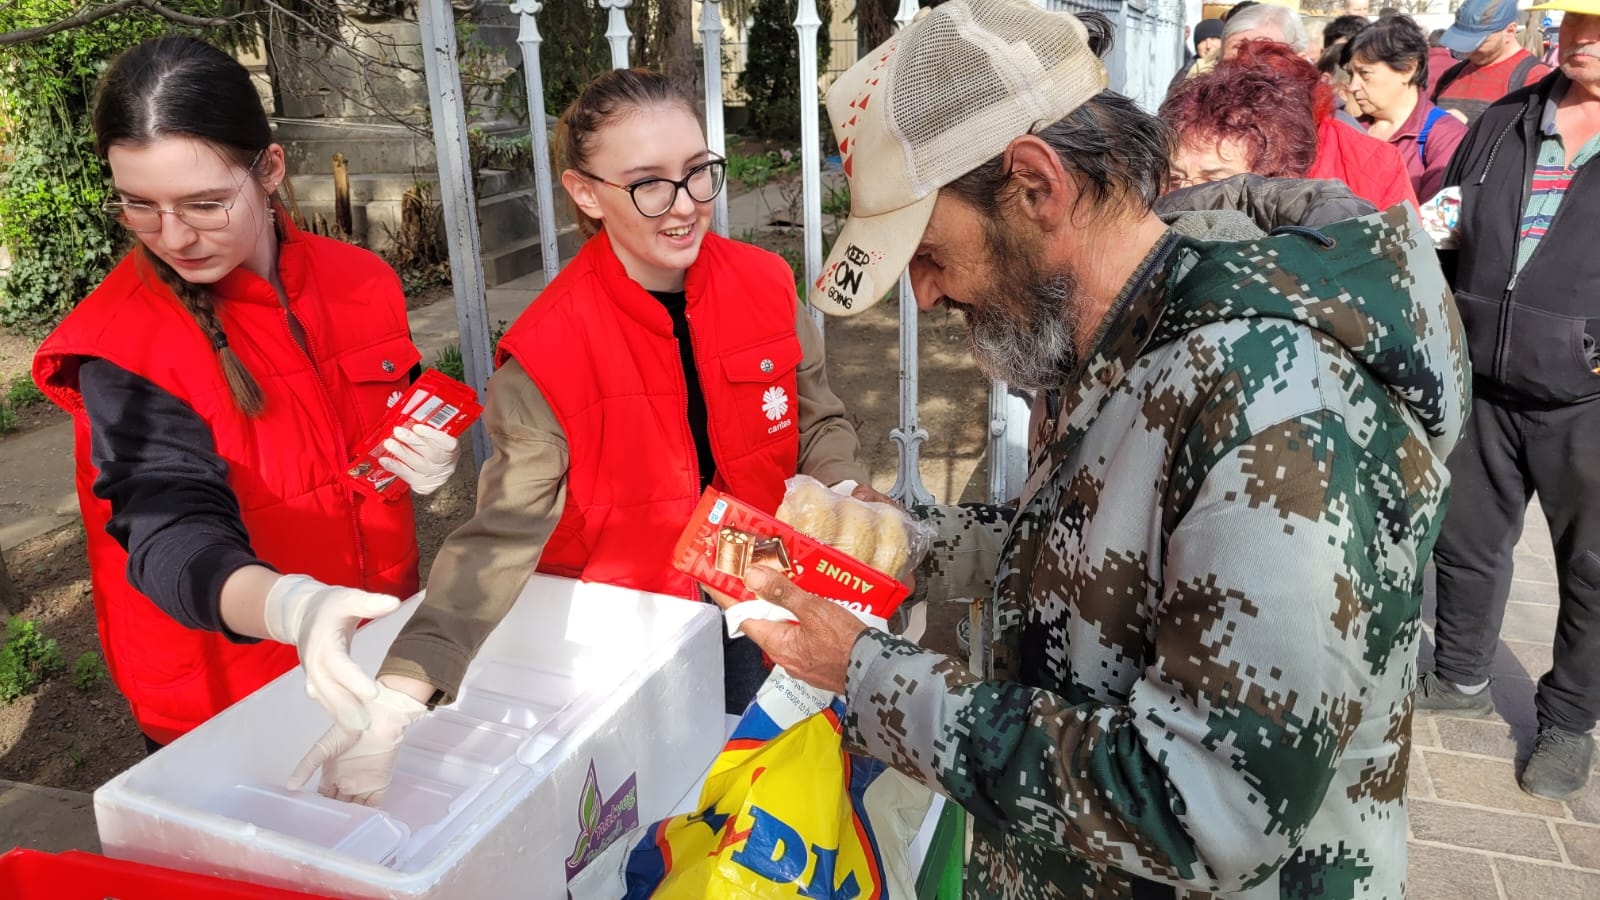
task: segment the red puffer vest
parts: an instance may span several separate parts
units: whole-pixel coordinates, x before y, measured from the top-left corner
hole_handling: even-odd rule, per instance
[[[660,302],[627,275],[603,231],[592,239],[512,326],[498,347],[499,362],[511,356],[527,371],[555,413],[568,443],[570,461],[563,514],[540,559],[540,571],[672,595],[698,597],[693,581],[670,567],[671,548],[690,517],[700,492],[696,452],[687,417],[687,387],[670,317]],[[699,380],[705,397],[718,487],[770,512],[781,502],[785,479],[795,472],[799,452],[797,374],[802,354],[794,326],[797,304],[793,274],[779,256],[708,233],[686,279],[687,313]]]
[[[91,491],[98,472],[91,463],[89,425],[78,386],[78,365],[83,358],[102,358],[144,378],[188,404],[209,424],[256,555],[282,572],[306,574],[323,582],[408,597],[417,589],[417,552],[411,501],[384,503],[368,499],[349,487],[343,474],[356,442],[375,426],[421,356],[410,340],[403,297],[395,273],[372,254],[353,246],[292,230],[280,249],[279,270],[294,315],[304,328],[310,358],[292,335],[277,294],[265,280],[240,268],[215,285],[217,309],[232,348],[262,387],[266,409],[254,420],[236,410],[211,343],[138,252],[130,254],[48,337],[34,359],[33,377],[49,398],[75,417],[76,486],[85,523],[99,633],[110,673],[128,700],[140,729],[158,742],[170,742],[296,664],[295,648],[272,641],[236,645],[220,634],[183,628],[126,582],[127,552],[104,531],[111,509]]]

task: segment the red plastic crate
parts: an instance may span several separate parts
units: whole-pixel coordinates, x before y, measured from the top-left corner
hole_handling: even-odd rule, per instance
[[[320,900],[314,895],[249,884],[115,859],[80,851],[69,851],[57,854],[18,848],[0,855],[0,900],[169,900],[195,898],[199,900]]]

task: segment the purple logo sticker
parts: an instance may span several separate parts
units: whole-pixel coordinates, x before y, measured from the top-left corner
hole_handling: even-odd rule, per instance
[[[619,836],[638,826],[636,774],[631,774],[611,796],[603,799],[599,789],[593,760],[590,761],[585,782],[580,793],[578,814],[579,834],[571,853],[565,864],[566,879],[570,881]]]

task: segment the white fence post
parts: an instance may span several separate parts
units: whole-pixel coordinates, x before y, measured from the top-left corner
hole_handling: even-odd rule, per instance
[[[447,237],[465,380],[482,396],[492,367],[481,251],[471,161],[457,59],[454,16],[448,0],[420,0],[417,8],[425,75],[428,84],[431,121],[441,189],[440,196]],[[480,421],[471,430],[475,462],[480,466],[490,453],[490,445]]]
[[[624,11],[631,4],[631,0],[598,0],[599,5],[608,11],[608,25],[605,35],[609,42],[613,69],[629,68],[629,55],[628,44],[631,37],[631,32],[627,24]]]
[[[922,481],[920,474],[920,449],[930,435],[920,424],[919,407],[919,376],[918,311],[908,273],[902,272],[899,283],[899,427],[890,430],[890,437],[897,445],[898,464],[895,483],[888,493],[902,505],[931,504],[935,500]],[[910,23],[918,8],[917,0],[901,0],[895,19],[902,29]]]
[[[801,129],[802,211],[804,230],[804,273],[806,286],[814,285],[820,276],[822,257],[820,172],[819,96],[817,62],[817,35],[821,22],[815,0],[799,0],[794,24],[798,34]],[[820,331],[824,327],[824,318],[821,312],[813,310]]]
[[[542,264],[546,284],[553,280],[560,268],[558,241],[558,228],[554,212],[553,174],[550,156],[540,54],[542,39],[535,16],[543,8],[541,0],[512,0],[509,11],[520,16],[520,27],[517,41],[522,52],[527,90],[531,146],[533,155],[540,231]]]
[[[702,37],[703,67],[705,82],[705,119],[708,148],[721,156],[726,156],[726,138],[724,120],[721,46],[723,27],[719,0],[701,0],[701,18],[699,30]],[[714,200],[712,223],[713,230],[725,237],[729,234],[727,191],[726,187]]]

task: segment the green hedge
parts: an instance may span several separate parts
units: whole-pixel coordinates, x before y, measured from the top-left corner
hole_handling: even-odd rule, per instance
[[[110,60],[124,48],[169,30],[170,23],[145,10],[139,8],[4,49],[5,64],[0,66],[0,243],[9,249],[13,266],[0,282],[0,324],[34,335],[50,328],[104,277],[125,247],[122,229],[100,211],[110,183],[94,150],[89,119],[94,87]],[[13,4],[0,4],[0,32],[38,26],[58,19],[66,5],[48,0],[22,0]],[[192,0],[168,4],[184,13],[213,16],[221,0]]]
[[[751,130],[759,136],[794,140],[800,133],[799,76],[799,38],[793,23],[797,13],[797,0],[756,0],[752,24],[747,38],[748,54],[746,66],[738,78],[738,85],[746,96]],[[818,73],[826,71],[831,55],[831,41],[823,39],[829,32],[832,17],[831,4],[819,3],[820,24],[817,54]]]

